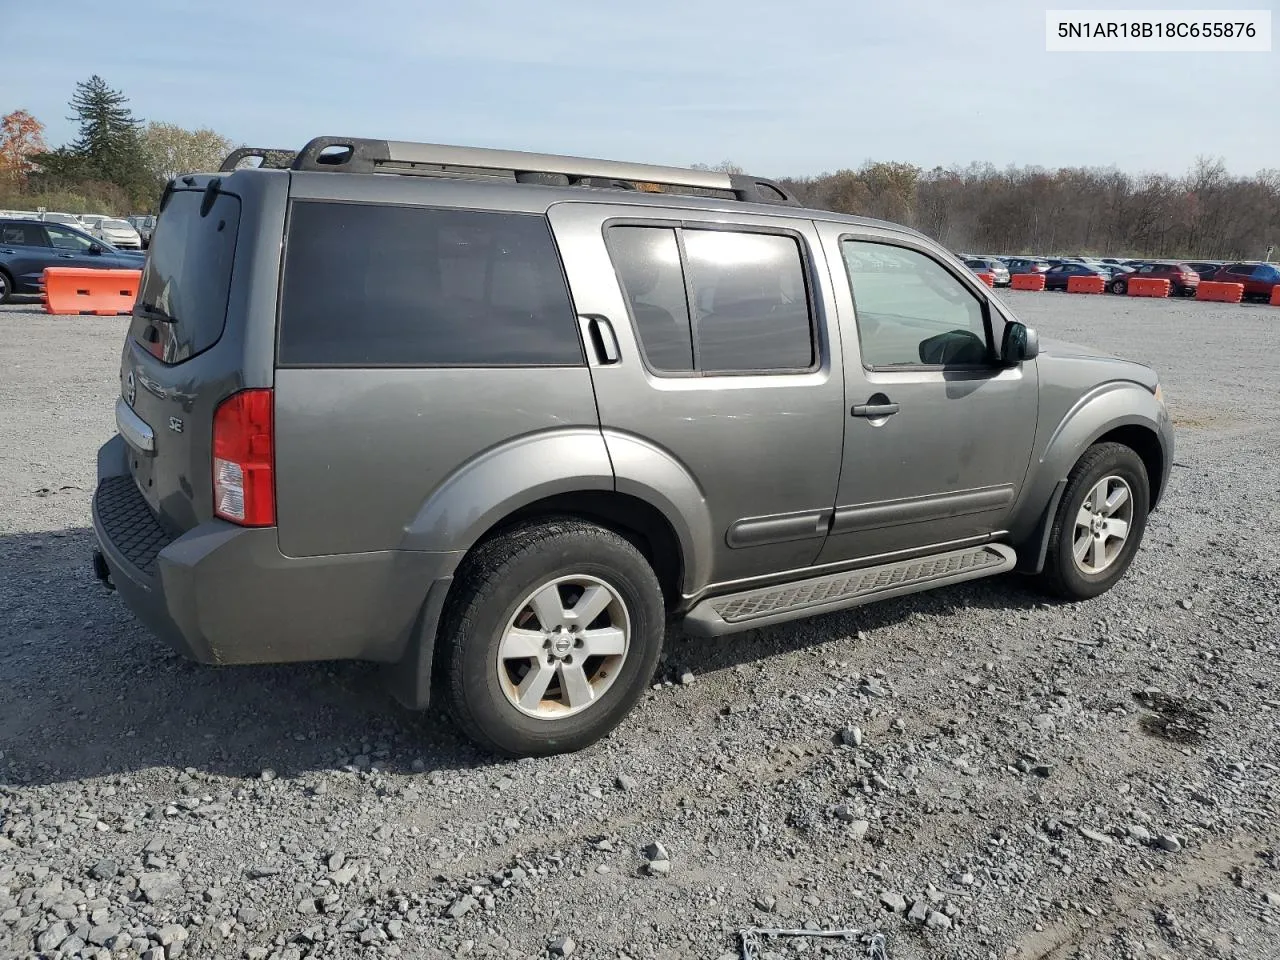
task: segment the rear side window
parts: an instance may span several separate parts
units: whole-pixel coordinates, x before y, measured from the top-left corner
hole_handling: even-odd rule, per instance
[[[45,237],[43,228],[33,223],[5,223],[0,225],[0,244],[19,246],[44,247],[48,246]]]
[[[180,363],[213,346],[221,337],[225,322],[240,215],[240,199],[227,193],[217,193],[203,214],[204,190],[180,190],[172,192],[160,215],[142,275],[132,326],[133,337],[165,363]]]
[[[797,371],[811,368],[815,357],[812,316],[800,245],[794,236],[743,231],[614,225],[607,234],[610,253],[649,367],[661,372],[696,372],[706,374]]]
[[[496,366],[575,365],[583,363],[582,349],[563,271],[545,218],[536,215],[296,200],[291,209],[286,248],[280,328],[279,363],[297,366]]]

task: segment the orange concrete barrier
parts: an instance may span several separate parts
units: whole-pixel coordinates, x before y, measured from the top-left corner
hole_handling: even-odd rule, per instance
[[[138,294],[141,270],[120,269],[63,268],[46,268],[43,273],[45,312],[61,315],[86,314],[106,316],[131,313]]]
[[[1131,277],[1127,281],[1127,292],[1130,297],[1149,297],[1164,298],[1170,295],[1171,282],[1165,279],[1146,277]]]
[[[1235,303],[1241,302],[1243,297],[1244,285],[1240,283],[1209,281],[1202,280],[1198,287],[1196,295],[1196,300]]]
[[[1280,306],[1280,284],[1273,286],[1269,302],[1272,306]]]
[[[1103,278],[1095,275],[1083,276],[1073,276],[1067,278],[1067,293],[1103,294],[1105,287],[1105,282]]]
[[[1039,273],[1030,273],[1026,274],[1016,274],[1011,277],[1011,289],[1034,291],[1043,291],[1045,288],[1045,278],[1043,274]]]
[[[975,275],[989,287],[994,287],[994,274],[987,272],[980,272]]]

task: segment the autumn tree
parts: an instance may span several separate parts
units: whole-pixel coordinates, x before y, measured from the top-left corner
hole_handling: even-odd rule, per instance
[[[0,118],[0,177],[23,184],[34,166],[32,157],[47,150],[43,137],[44,125],[25,109],[18,109]]]
[[[145,164],[150,175],[160,187],[179,174],[217,170],[223,160],[234,148],[232,141],[210,129],[204,128],[192,130],[170,123],[152,121],[141,132],[141,148]]]

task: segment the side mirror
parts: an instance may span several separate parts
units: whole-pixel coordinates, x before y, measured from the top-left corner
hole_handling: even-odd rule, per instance
[[[1006,324],[1002,338],[1001,357],[1006,365],[1012,366],[1021,362],[1034,359],[1039,353],[1038,335],[1034,329],[1029,328],[1021,322],[1014,321]]]
[[[104,248],[99,243],[92,243],[88,249],[88,253],[92,255],[100,255],[104,252]]]

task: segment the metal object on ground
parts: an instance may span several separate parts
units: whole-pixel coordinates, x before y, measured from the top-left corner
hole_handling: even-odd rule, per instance
[[[887,944],[884,935],[878,932],[870,933],[859,929],[845,928],[829,930],[783,929],[750,927],[739,930],[742,960],[759,960],[762,946],[761,938],[788,937],[808,937],[849,940],[857,939],[865,946],[867,960],[888,960]]]

